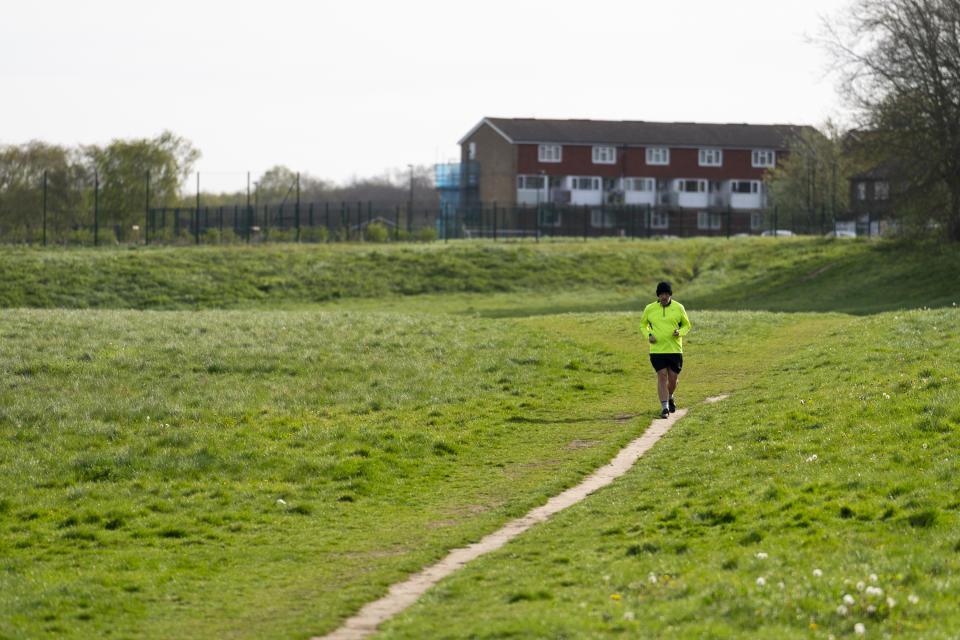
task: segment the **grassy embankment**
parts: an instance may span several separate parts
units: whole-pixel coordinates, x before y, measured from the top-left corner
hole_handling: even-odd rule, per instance
[[[646,428],[650,375],[630,312],[493,320],[404,313],[270,311],[182,312],[8,310],[0,313],[0,408],[0,637],[301,637],[324,631],[397,580],[572,484]],[[860,591],[847,616],[829,615],[842,580],[875,571],[885,587],[922,598],[912,610],[905,598],[863,620],[892,629],[934,625],[933,614],[954,604],[957,593],[941,583],[955,568],[955,548],[950,459],[919,471],[917,461],[951,446],[956,422],[956,310],[857,316],[710,312],[704,307],[788,305],[815,309],[827,297],[849,312],[866,313],[898,306],[945,306],[957,283],[937,276],[949,254],[916,251],[900,262],[872,244],[781,242],[682,242],[407,249],[165,250],[126,252],[22,252],[3,256],[4,304],[147,307],[300,307],[332,298],[304,274],[336,274],[340,292],[381,297],[340,306],[522,315],[533,310],[638,308],[648,296],[626,293],[666,275],[684,287],[696,326],[681,399],[689,405],[723,390],[734,395],[721,406],[697,408],[623,481],[445,583],[389,629],[399,635],[544,633],[578,635],[707,630],[719,634],[768,628],[803,634],[847,630],[870,603]],[[419,264],[420,291],[476,290],[490,271],[514,276],[501,294],[391,297],[382,282],[410,282],[409,262]],[[888,270],[872,292],[850,286],[859,264]],[[823,558],[835,563],[819,582],[804,582],[806,562]],[[621,424],[613,416],[636,411],[641,416]],[[769,589],[754,591],[760,569]]]

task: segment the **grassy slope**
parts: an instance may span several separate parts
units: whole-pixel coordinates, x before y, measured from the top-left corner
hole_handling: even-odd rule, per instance
[[[676,285],[678,297],[698,308],[783,310],[836,310],[853,313],[922,306],[940,307],[960,301],[960,251],[935,245],[915,246],[822,239],[743,238],[651,241],[623,241],[508,244],[478,243],[422,246],[387,246],[293,245],[258,247],[199,247],[126,250],[41,250],[7,249],[0,253],[0,307],[176,309],[219,308],[315,308],[381,310],[389,306],[501,316],[573,311],[636,310],[650,298],[649,291],[659,279],[668,278]]]

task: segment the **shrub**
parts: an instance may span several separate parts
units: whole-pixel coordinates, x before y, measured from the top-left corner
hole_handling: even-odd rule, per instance
[[[219,230],[215,228],[207,228],[203,235],[203,243],[211,245],[219,244],[221,240],[221,234]]]
[[[378,222],[368,224],[365,234],[365,239],[369,242],[383,243],[389,241],[389,233],[386,227],[382,224]]]
[[[438,236],[436,229],[433,227],[424,227],[416,232],[416,236],[419,241],[424,242],[431,242],[436,240]]]

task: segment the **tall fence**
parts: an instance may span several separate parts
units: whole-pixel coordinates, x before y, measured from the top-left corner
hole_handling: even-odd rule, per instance
[[[767,235],[877,234],[878,228],[874,222],[837,221],[825,211],[781,211],[776,208],[746,212],[729,208],[684,209],[666,206],[632,205],[603,206],[542,204],[537,206],[503,206],[492,203],[461,209],[451,208],[413,210],[401,205],[385,205],[368,202],[328,202],[151,208],[118,216],[106,212],[71,218],[68,224],[56,223],[57,212],[47,212],[35,225],[13,231],[0,226],[0,242],[6,243],[102,245],[120,243],[143,244],[207,244],[230,243],[436,240],[483,238],[498,241],[517,239],[623,237],[630,238]]]

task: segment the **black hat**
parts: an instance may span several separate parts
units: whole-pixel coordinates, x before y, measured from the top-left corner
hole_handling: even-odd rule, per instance
[[[669,293],[672,297],[672,287],[670,283],[665,281],[661,282],[657,285],[656,294],[658,297],[662,293]]]

